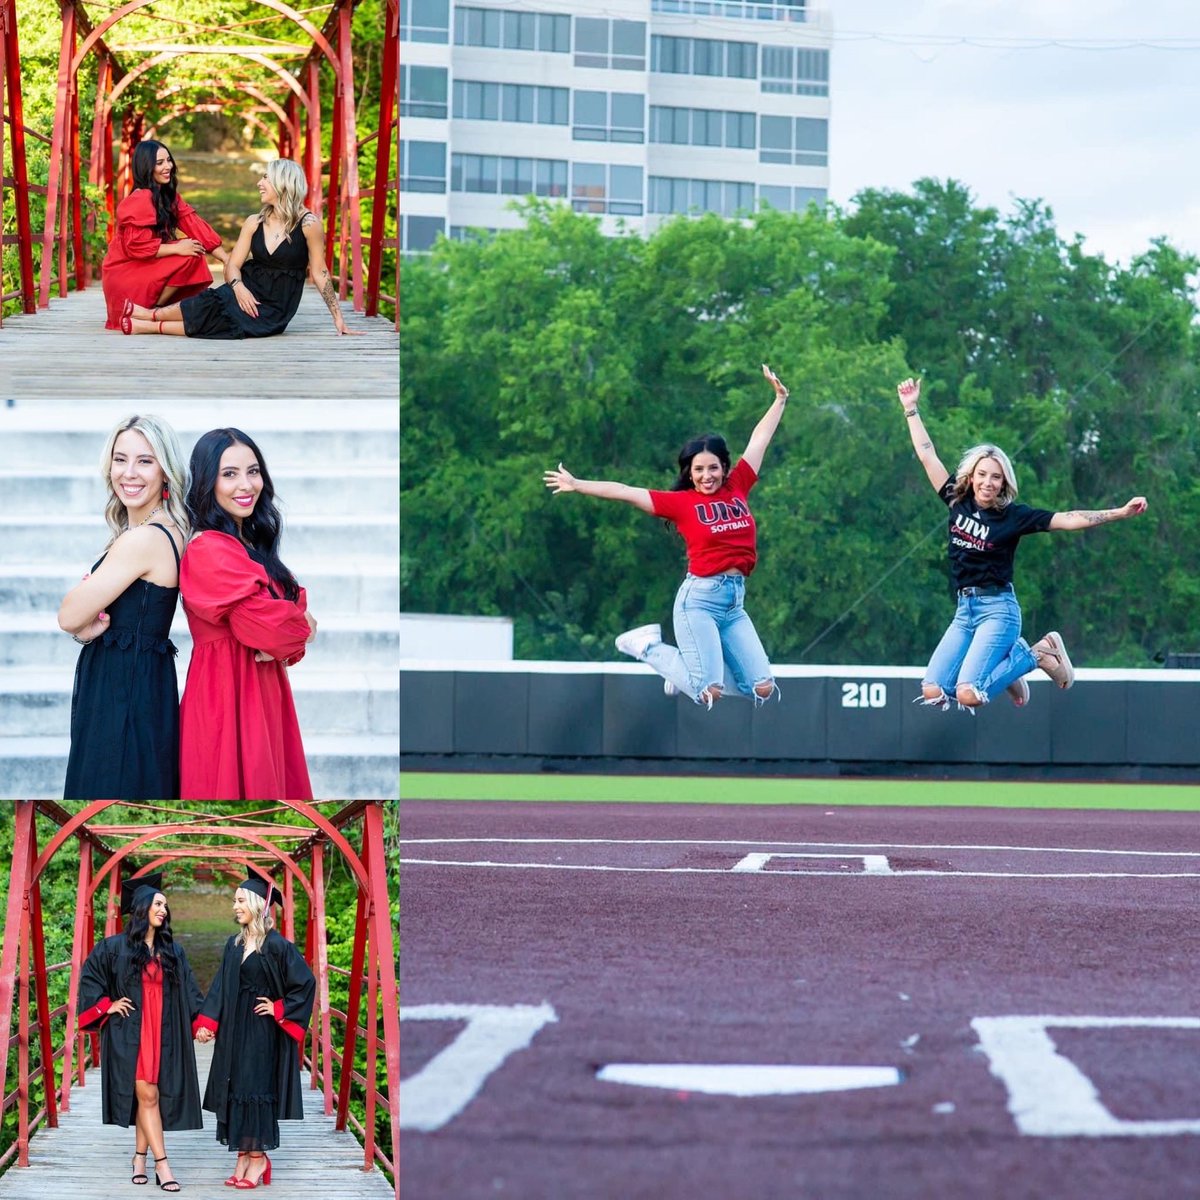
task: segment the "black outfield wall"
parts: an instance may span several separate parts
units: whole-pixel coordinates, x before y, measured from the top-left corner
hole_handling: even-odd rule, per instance
[[[759,707],[742,698],[724,698],[711,712],[684,699],[664,697],[660,678],[638,664],[547,664],[515,661],[503,664],[421,664],[401,668],[400,753],[414,758],[515,756],[529,759],[614,760],[654,763],[747,760],[793,764],[809,762],[1075,767],[1200,768],[1200,671],[1080,671],[1075,686],[1064,693],[1039,676],[1031,677],[1031,702],[1018,711],[1005,696],[972,714],[951,707],[947,712],[912,702],[919,693],[920,671],[895,668],[776,668],[783,697]]]

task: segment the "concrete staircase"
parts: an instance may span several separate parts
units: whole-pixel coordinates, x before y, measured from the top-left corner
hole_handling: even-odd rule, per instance
[[[71,688],[78,646],[57,627],[56,612],[62,597],[94,562],[107,540],[98,457],[110,428],[128,412],[153,412],[172,422],[187,457],[198,435],[216,426],[235,425],[255,438],[268,462],[285,522],[280,554],[306,588],[320,630],[304,661],[290,673],[315,794],[319,798],[395,796],[398,767],[398,426],[394,384],[340,404],[326,398],[268,399],[247,375],[253,399],[172,398],[168,381],[155,398],[21,399],[0,408],[0,744],[0,796],[10,798],[61,797],[68,745]],[[181,606],[173,630],[181,693],[192,646]],[[5,404],[4,356],[13,343],[8,320],[0,334],[0,406]],[[116,342],[167,343],[177,339],[120,339]],[[30,328],[49,319],[41,314],[24,319]]]

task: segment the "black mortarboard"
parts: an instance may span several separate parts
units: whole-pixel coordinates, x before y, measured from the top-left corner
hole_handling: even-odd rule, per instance
[[[156,872],[123,880],[121,888],[121,914],[131,913],[133,909],[141,899],[151,900],[155,894],[162,892],[162,872]],[[145,898],[140,894],[146,892]]]
[[[283,898],[278,889],[264,881],[261,877],[255,876],[247,879],[238,884],[238,887],[254,893],[258,895],[269,904],[282,904]]]

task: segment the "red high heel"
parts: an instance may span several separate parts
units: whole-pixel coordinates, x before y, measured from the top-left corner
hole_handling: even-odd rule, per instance
[[[234,1186],[243,1190],[250,1189],[260,1186],[269,1186],[271,1182],[271,1165],[269,1157],[265,1154],[260,1155],[254,1154],[250,1154],[251,1159],[261,1157],[266,1159],[266,1166],[262,1174],[257,1182],[252,1182],[248,1178],[244,1178],[237,1180]]]
[[[235,1187],[238,1185],[238,1178],[236,1174],[236,1164],[235,1166],[235,1173],[233,1174],[224,1181],[224,1186]],[[246,1156],[247,1152],[238,1152],[237,1157],[239,1162],[242,1157]]]

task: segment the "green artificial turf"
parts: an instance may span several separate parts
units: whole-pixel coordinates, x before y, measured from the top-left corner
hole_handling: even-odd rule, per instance
[[[445,773],[405,772],[400,776],[401,799],[664,803],[782,805],[827,805],[1141,810],[1148,811],[1200,811],[1200,786],[1153,784],[761,778],[756,777]]]

